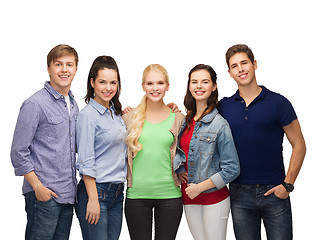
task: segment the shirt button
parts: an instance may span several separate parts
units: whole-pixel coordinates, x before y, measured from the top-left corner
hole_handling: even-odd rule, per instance
[[[193,165],[195,163],[191,162],[190,165]]]
[[[246,116],[243,118],[246,120],[249,118]]]
[[[199,124],[199,127],[202,127],[202,124]]]
[[[193,175],[190,175],[190,177],[193,177]]]
[[[195,135],[195,140],[197,137],[197,135]]]
[[[248,111],[248,108],[245,108],[245,111]]]
[[[191,149],[192,153],[194,150],[195,149]]]

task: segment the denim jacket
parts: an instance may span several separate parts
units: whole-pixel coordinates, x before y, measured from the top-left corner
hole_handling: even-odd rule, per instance
[[[193,134],[189,145],[188,162],[188,183],[199,183],[210,178],[216,187],[204,191],[205,193],[209,192],[213,192],[222,188],[228,183],[234,180],[239,175],[240,171],[239,160],[230,128],[228,123],[218,112],[216,107],[212,112],[203,117],[200,121],[195,123]],[[178,142],[175,159],[174,160],[174,169],[177,174],[180,173],[185,172],[186,155],[180,147],[180,139],[186,127],[185,119],[182,124],[180,132],[178,136]]]

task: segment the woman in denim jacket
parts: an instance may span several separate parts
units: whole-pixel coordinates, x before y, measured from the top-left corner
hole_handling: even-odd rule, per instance
[[[174,169],[183,183],[181,187],[184,206],[186,216],[189,227],[194,239],[198,240],[225,239],[226,235],[227,222],[230,209],[230,204],[229,193],[226,184],[234,180],[239,174],[240,169],[238,157],[230,128],[227,122],[218,112],[216,108],[218,100],[218,94],[216,80],[217,79],[215,71],[208,65],[199,64],[190,71],[189,76],[187,90],[184,101],[187,112],[186,118],[182,125],[180,133],[178,137],[178,145],[174,162]]]

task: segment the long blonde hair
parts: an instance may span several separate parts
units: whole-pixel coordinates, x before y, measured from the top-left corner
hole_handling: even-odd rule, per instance
[[[142,145],[139,141],[142,131],[144,122],[146,118],[147,102],[147,98],[145,94],[142,99],[140,103],[133,111],[130,125],[128,125],[128,134],[125,140],[127,144],[132,150],[134,154],[135,154],[142,149]],[[161,72],[164,76],[165,81],[168,85],[169,83],[169,79],[168,74],[165,68],[162,66],[158,64],[151,64],[145,68],[142,77],[142,84],[145,84],[147,74],[152,71]]]

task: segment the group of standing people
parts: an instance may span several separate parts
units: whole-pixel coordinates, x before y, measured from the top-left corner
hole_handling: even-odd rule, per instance
[[[189,72],[187,89],[184,101],[186,116],[164,103],[164,97],[169,88],[169,78],[166,69],[157,63],[145,67],[142,78],[142,87],[145,94],[140,104],[129,112],[124,114],[119,99],[121,88],[121,81],[118,66],[111,56],[98,56],[92,64],[87,81],[86,105],[80,112],[70,88],[77,70],[78,58],[76,51],[68,45],[58,45],[48,53],[47,62],[50,81],[45,83],[44,87],[24,102],[20,110],[12,143],[11,156],[16,175],[24,177],[23,189],[27,215],[26,239],[69,239],[74,205],[84,240],[98,239],[119,240],[124,210],[131,240],[152,240],[153,217],[155,228],[155,240],[175,239],[184,208],[186,218],[193,238],[197,240],[225,239],[230,208],[232,212],[234,231],[237,239],[252,240],[261,239],[261,220],[263,220],[268,239],[292,239],[292,219],[289,195],[299,172],[306,152],[305,143],[296,114],[290,102],[284,97],[257,84],[255,73],[257,63],[250,48],[242,43],[228,49],[226,56],[229,74],[237,83],[238,91],[231,97],[218,101],[217,74],[210,65],[198,64]],[[282,152],[282,142],[285,133],[293,149],[287,174],[284,167]],[[124,204],[124,182],[128,185]],[[79,172],[81,179],[77,185],[76,168]]]

